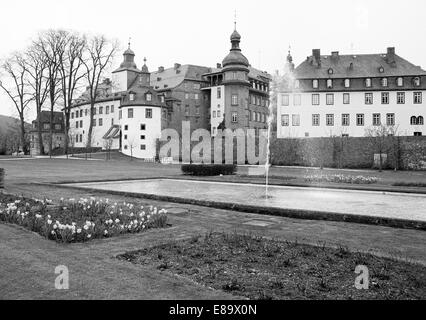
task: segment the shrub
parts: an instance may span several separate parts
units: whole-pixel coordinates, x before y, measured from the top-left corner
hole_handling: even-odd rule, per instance
[[[236,171],[236,165],[230,164],[189,164],[187,165],[182,165],[181,169],[184,174],[199,176],[207,176],[228,175],[233,175]]]
[[[313,175],[305,176],[304,179],[305,182],[331,182],[338,183],[361,184],[372,184],[377,183],[378,179],[379,178],[373,177],[369,177],[371,176],[365,177],[360,175],[358,176],[345,175],[341,174],[329,175],[325,175],[319,174],[321,175]]]
[[[3,188],[4,188],[4,178],[5,174],[4,173],[4,169],[2,168],[0,168],[0,189]]]

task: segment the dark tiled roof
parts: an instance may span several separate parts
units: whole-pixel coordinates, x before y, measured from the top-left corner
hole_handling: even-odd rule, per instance
[[[62,112],[53,111],[53,123],[56,124],[63,124],[64,122],[64,116]],[[39,115],[41,123],[49,122],[50,124],[50,118],[51,112],[49,111],[42,111]],[[38,121],[38,117],[36,120],[33,121],[37,122]]]
[[[202,75],[209,72],[210,68],[201,66],[189,65],[181,65],[178,69],[172,68],[165,69],[164,71],[157,71],[151,73],[151,85],[157,90],[172,88],[174,88],[178,86],[185,80],[203,81]]]
[[[387,54],[362,54],[360,55],[339,55],[336,57],[329,55],[321,55],[321,62],[320,66],[316,65],[314,57],[309,57],[295,69],[295,78],[302,79],[340,78],[390,77],[401,76],[417,76],[426,75],[426,71],[422,70],[419,66],[416,66],[397,55],[394,56],[394,63],[388,63]],[[330,69],[334,70],[332,74],[328,73]]]

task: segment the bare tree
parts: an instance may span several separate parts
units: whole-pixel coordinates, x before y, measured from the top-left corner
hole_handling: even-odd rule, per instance
[[[109,137],[105,139],[104,140],[104,147],[106,150],[106,160],[111,160],[111,151],[113,144],[114,140],[113,137]]]
[[[379,125],[381,126],[377,126],[370,128],[366,129],[365,134],[368,139],[370,145],[373,149],[373,150],[379,154],[379,171],[381,172],[383,168],[383,154],[387,151],[387,147],[386,140],[389,134],[389,129],[388,127],[384,125]]]
[[[18,113],[20,121],[20,139],[22,150],[26,155],[28,152],[28,144],[26,143],[25,114],[33,98],[33,97],[29,92],[29,88],[26,80],[28,76],[28,72],[24,60],[20,54],[16,53],[10,58],[5,61],[0,67],[3,72],[4,76],[7,80],[6,81],[11,83],[9,87],[4,81],[0,80],[0,86],[7,95],[12,101]]]
[[[80,59],[86,70],[86,78],[88,87],[88,91],[90,103],[90,120],[87,143],[88,147],[91,147],[92,143],[93,122],[95,105],[100,92],[99,87],[102,78],[107,69],[111,64],[114,56],[118,48],[118,43],[109,40],[103,36],[95,36],[86,41],[85,50],[85,54]]]
[[[47,69],[47,59],[43,52],[39,50],[37,46],[33,44],[30,48],[28,48],[25,54],[24,59],[26,66],[27,71],[29,75],[27,82],[31,89],[33,100],[36,106],[37,118],[37,125],[39,148],[41,154],[44,154],[44,148],[42,136],[41,115],[42,110],[43,106],[47,99],[49,91],[49,82],[46,75]]]

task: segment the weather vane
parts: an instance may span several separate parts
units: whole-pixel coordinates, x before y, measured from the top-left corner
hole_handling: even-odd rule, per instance
[[[131,37],[129,37],[128,47],[130,50],[131,44]]]
[[[234,13],[234,30],[236,30],[237,20],[237,10],[235,10]]]

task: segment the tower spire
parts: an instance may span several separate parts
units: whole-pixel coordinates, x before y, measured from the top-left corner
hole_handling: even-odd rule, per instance
[[[132,48],[131,47],[131,37],[129,37],[128,45],[128,49]]]
[[[235,10],[234,13],[234,31],[236,31],[237,21],[237,10]]]

